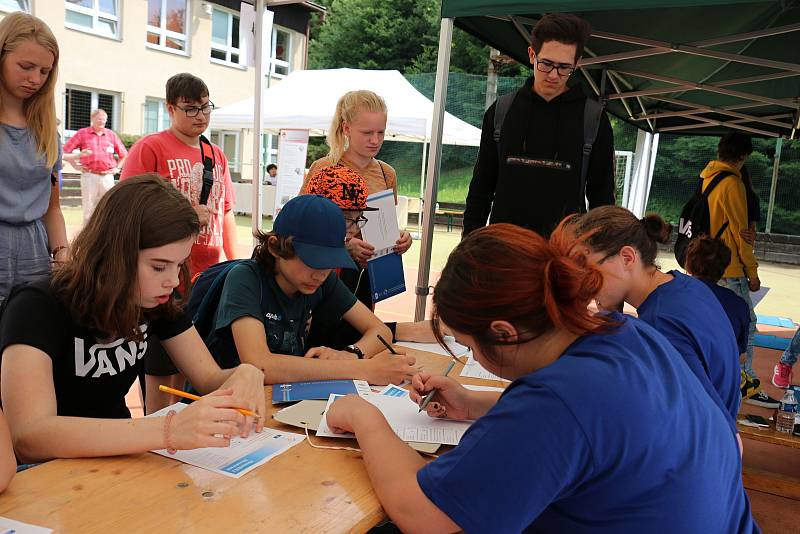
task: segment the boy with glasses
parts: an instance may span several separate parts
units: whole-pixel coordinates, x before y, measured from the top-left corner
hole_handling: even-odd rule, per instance
[[[227,160],[223,151],[217,146],[210,143],[202,134],[208,127],[214,104],[209,99],[209,89],[201,79],[187,73],[182,73],[171,77],[166,83],[166,103],[171,122],[170,129],[141,138],[131,149],[121,179],[149,172],[155,172],[170,182],[189,199],[197,212],[203,227],[192,249],[188,266],[192,276],[219,262],[223,251],[227,259],[236,259],[236,224],[232,209],[234,205],[233,189]],[[207,200],[202,198],[204,172],[207,178],[213,178],[213,184],[208,191]]]
[[[501,97],[484,114],[480,147],[466,202],[463,236],[489,223],[513,223],[547,236],[566,215],[585,211],[589,208],[615,203],[613,135],[609,120],[596,102],[590,101],[578,84],[570,88],[567,83],[577,66],[590,32],[589,24],[574,15],[556,13],[544,16],[534,27],[528,52],[534,75],[515,94]]]

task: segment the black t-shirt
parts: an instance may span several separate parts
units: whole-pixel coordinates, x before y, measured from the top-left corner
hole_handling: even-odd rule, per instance
[[[152,333],[162,339],[168,339],[182,333],[192,326],[190,319],[183,314],[174,320],[158,319],[143,322],[140,327],[145,337],[139,342],[123,339],[104,341],[100,333],[89,329],[76,322],[67,309],[52,293],[48,277],[18,288],[10,296],[0,322],[0,359],[6,347],[16,344],[30,345],[46,353],[52,361],[58,416],[110,418],[127,418],[131,415],[124,400],[150,351],[149,337]]]

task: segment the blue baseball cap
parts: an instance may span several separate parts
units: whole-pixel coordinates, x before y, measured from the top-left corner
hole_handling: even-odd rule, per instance
[[[346,225],[341,209],[329,199],[318,195],[302,195],[289,200],[278,213],[273,225],[273,231],[280,236],[293,236],[292,242],[295,252],[306,265],[314,269],[325,269],[342,268],[357,269],[345,246]]]

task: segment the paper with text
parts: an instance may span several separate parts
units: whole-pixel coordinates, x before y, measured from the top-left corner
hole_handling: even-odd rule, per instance
[[[0,517],[0,534],[48,534],[53,532],[54,530],[47,528],[28,524],[18,521],[2,517]]]
[[[462,370],[459,376],[474,378],[493,380],[497,380],[505,382],[509,382],[509,381],[491,373],[482,366],[470,355],[466,364]]]
[[[304,440],[304,435],[273,430],[265,427],[261,433],[252,432],[247,438],[233,437],[228,448],[216,447],[177,451],[175,454],[169,454],[165,449],[151,451],[151,452],[220,474],[235,478],[240,477]],[[152,414],[147,417],[157,417],[166,415],[169,410],[181,411],[186,408],[188,404],[176,403]]]
[[[378,209],[378,211],[372,211],[364,212],[364,216],[369,219],[361,230],[363,239],[374,247],[374,255],[369,259],[374,260],[392,252],[394,246],[399,238],[400,234],[397,218],[394,194],[392,189],[371,194],[367,198],[367,206]]]
[[[453,445],[457,445],[464,434],[471,424],[471,421],[456,421],[440,419],[430,417],[424,412],[420,413],[418,405],[410,400],[408,396],[399,397],[375,394],[362,397],[378,408],[384,416],[394,432],[402,441]],[[326,437],[354,438],[352,433],[339,434],[333,433],[330,429],[327,422],[327,411],[338,396],[332,395],[328,402],[325,413],[322,418],[316,435]]]
[[[442,346],[437,343],[424,343],[403,341],[399,341],[394,344],[401,346],[442,355],[447,356],[451,356]],[[471,356],[471,350],[467,347],[455,341],[455,339],[451,336],[444,336],[445,342],[456,357],[469,354]]]

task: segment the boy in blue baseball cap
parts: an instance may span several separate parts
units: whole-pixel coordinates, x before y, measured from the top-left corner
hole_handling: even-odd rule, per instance
[[[225,280],[213,323],[213,329],[206,342],[222,368],[245,362],[250,363],[264,370],[266,384],[321,379],[362,379],[374,384],[402,383],[416,372],[413,356],[393,356],[386,351],[376,335],[391,338],[388,328],[344,286],[333,270],[340,268],[353,268],[354,264],[345,247],[345,221],[341,210],[332,201],[317,195],[301,195],[287,202],[275,219],[272,232],[257,234],[258,242],[252,260],[243,262],[232,268]],[[307,347],[310,327],[315,314],[339,316],[362,334],[359,340],[342,350],[335,350],[325,346]]]

